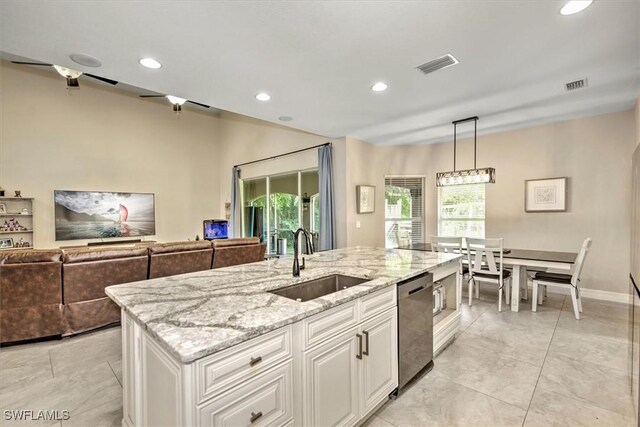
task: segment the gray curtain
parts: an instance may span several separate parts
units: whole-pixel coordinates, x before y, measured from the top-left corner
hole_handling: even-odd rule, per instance
[[[318,250],[329,250],[335,248],[335,225],[334,202],[333,162],[332,161],[332,145],[328,145],[318,148],[319,196],[319,212],[320,226],[318,244]]]
[[[231,200],[231,212],[230,237],[241,237],[242,234],[241,229],[241,216],[240,212],[241,206],[240,177],[240,169],[237,167],[233,167],[232,171]]]

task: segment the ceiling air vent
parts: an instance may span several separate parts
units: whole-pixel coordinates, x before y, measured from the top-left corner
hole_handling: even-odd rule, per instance
[[[570,82],[565,84],[565,87],[566,91],[571,91],[581,89],[587,87],[587,79],[585,78],[586,79],[582,79]]]
[[[457,59],[450,54],[448,54],[443,56],[423,64],[415,68],[421,71],[425,74],[428,74],[441,69],[460,63]]]

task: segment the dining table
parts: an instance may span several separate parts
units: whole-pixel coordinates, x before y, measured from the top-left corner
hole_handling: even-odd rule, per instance
[[[518,312],[521,298],[520,289],[527,287],[527,273],[528,269],[536,271],[556,270],[560,272],[570,272],[577,258],[578,253],[525,249],[517,249],[505,248],[503,251],[503,261],[504,265],[512,269],[511,292],[511,311]],[[423,251],[432,251],[431,243],[421,243],[417,242],[408,245],[397,247],[401,249]],[[466,255],[466,249],[463,247],[463,255]]]

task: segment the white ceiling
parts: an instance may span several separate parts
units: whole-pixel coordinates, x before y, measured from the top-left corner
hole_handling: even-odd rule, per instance
[[[564,18],[558,12],[564,1],[530,1],[512,0],[333,2],[183,1],[4,1],[0,2],[0,51],[82,70],[161,93],[167,93],[280,124],[278,116],[291,116],[295,119],[285,125],[331,137],[351,136],[378,144],[428,143],[451,139],[452,120],[479,115],[479,134],[632,108],[639,92],[640,54],[640,1],[597,0],[584,12]],[[461,63],[427,76],[414,69],[419,65],[451,52]],[[85,68],[72,62],[67,55],[80,52],[99,58],[103,64],[99,69]],[[589,88],[571,93],[564,92],[564,82],[588,77]],[[136,61],[149,55],[164,64],[161,70],[144,69]],[[387,92],[373,93],[369,87],[380,79],[390,84]],[[253,96],[263,90],[272,95],[271,102],[259,103]],[[462,125],[462,137],[469,133]]]

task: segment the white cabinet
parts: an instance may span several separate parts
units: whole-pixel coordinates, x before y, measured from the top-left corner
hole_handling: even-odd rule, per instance
[[[291,361],[273,369],[237,387],[199,408],[196,425],[201,426],[210,426],[225,427],[283,425],[292,420],[292,370]]]
[[[327,342],[304,354],[304,371],[303,384],[305,384],[304,402],[305,410],[305,420],[302,424],[306,426],[325,426],[352,425],[357,421],[359,412],[358,393],[359,388],[358,377],[359,361],[356,357],[359,351],[360,342],[356,334],[356,329],[352,329],[348,333]]]
[[[349,309],[350,314],[355,312],[356,326],[350,320],[339,329],[335,328],[345,316],[346,307],[341,306],[312,317],[301,323],[303,325],[321,323],[325,325],[332,325],[334,336],[339,336],[309,347],[304,353],[302,366],[303,376],[301,383],[303,388],[302,419],[299,425],[320,427],[331,426],[346,426],[356,424],[379,406],[398,385],[398,353],[396,287],[393,286],[355,301],[355,311]],[[303,345],[308,344],[309,340],[304,340]]]
[[[360,413],[364,415],[370,412],[398,386],[397,311],[394,307],[385,313],[362,324],[361,329],[363,337],[363,357],[360,366],[360,380],[361,386]]]

